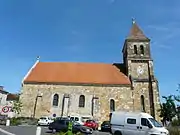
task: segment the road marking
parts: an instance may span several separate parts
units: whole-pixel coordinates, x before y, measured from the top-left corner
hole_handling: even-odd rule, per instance
[[[8,135],[16,135],[14,134],[2,129],[3,128],[0,128],[0,132],[1,132]]]

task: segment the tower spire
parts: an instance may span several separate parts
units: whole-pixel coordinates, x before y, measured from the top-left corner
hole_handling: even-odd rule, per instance
[[[133,19],[132,17],[132,28],[131,28],[129,36],[125,39],[130,40],[138,40],[136,39],[141,40],[149,40],[144,34],[143,32],[137,24],[134,17]]]

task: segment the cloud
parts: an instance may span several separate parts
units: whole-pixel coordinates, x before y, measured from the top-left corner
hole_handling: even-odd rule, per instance
[[[173,45],[173,41],[177,40],[179,38],[180,32],[180,27],[179,27],[177,22],[169,22],[171,23],[167,23],[162,25],[148,25],[146,28],[148,32],[149,32],[151,36],[152,34],[152,40],[156,42],[152,43],[153,46],[156,47],[164,49],[172,49],[174,44]]]

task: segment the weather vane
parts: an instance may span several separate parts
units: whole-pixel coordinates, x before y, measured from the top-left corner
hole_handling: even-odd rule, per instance
[[[135,21],[135,18],[132,18],[132,22],[134,25]]]

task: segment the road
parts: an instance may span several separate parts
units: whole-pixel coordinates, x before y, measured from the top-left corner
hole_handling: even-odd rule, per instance
[[[13,134],[9,134],[10,135],[14,134],[17,135],[36,135],[36,128],[38,127],[34,126],[12,126],[8,127],[4,126],[0,126],[0,128]],[[49,131],[47,127],[42,127],[42,130],[41,135],[50,135],[53,134],[47,131]],[[109,133],[99,132],[100,131],[96,131],[92,134],[95,135],[110,135]],[[5,134],[0,131],[0,135],[9,135],[7,134]]]

